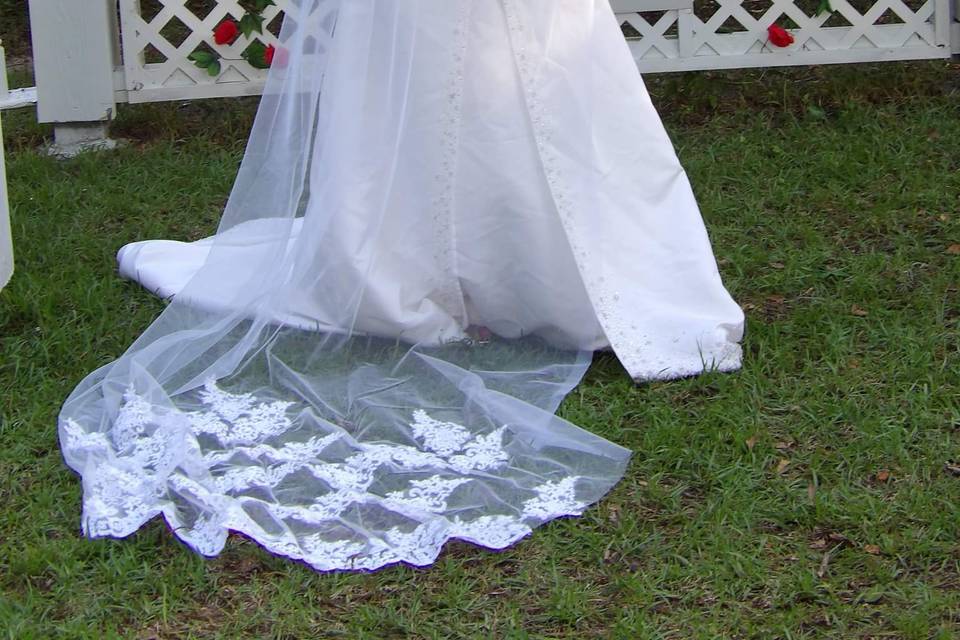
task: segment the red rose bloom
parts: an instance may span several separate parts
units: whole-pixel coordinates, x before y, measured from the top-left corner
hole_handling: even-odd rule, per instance
[[[275,47],[271,43],[264,51],[264,61],[267,66],[272,65],[275,57],[276,51]]]
[[[214,29],[214,40],[217,45],[226,45],[231,44],[236,40],[240,33],[239,28],[234,20],[227,18]]]
[[[787,31],[775,23],[768,26],[768,38],[771,43],[778,47],[786,47],[794,43],[794,37]]]
[[[290,53],[288,49],[284,47],[276,48],[273,64],[285,69],[289,63]]]

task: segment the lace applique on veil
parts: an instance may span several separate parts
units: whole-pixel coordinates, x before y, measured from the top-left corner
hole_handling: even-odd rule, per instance
[[[211,378],[197,395],[205,408],[187,412],[161,410],[128,387],[111,437],[84,432],[72,419],[66,422],[65,445],[99,462],[84,475],[88,491],[84,506],[84,528],[89,535],[129,535],[157,513],[164,513],[178,535],[207,556],[220,552],[229,528],[245,532],[272,551],[304,560],[318,569],[374,569],[397,561],[418,565],[433,563],[445,541],[455,537],[494,549],[502,549],[530,533],[533,527],[552,518],[583,513],[590,500],[578,496],[579,475],[535,479],[529,470],[520,472],[526,448],[506,445],[517,441],[508,424],[482,433],[457,423],[435,419],[422,409],[413,410],[407,425],[415,444],[366,442],[333,425],[331,432],[299,440],[303,427],[291,418],[298,408],[296,402],[259,400],[252,395],[226,392]],[[471,515],[469,492],[499,490],[490,473],[512,479],[511,493],[528,496],[517,502],[523,507],[496,514]],[[171,507],[163,495],[168,491],[191,495],[198,512],[190,514]],[[369,518],[376,518],[376,531],[365,531],[362,525]]]

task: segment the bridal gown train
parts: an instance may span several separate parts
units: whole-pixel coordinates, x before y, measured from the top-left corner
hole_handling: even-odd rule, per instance
[[[118,360],[91,373],[67,399],[59,420],[65,460],[84,478],[83,528],[91,536],[126,536],[161,513],[179,538],[206,556],[222,550],[229,530],[242,532],[276,553],[303,560],[318,569],[371,569],[395,562],[430,564],[450,537],[503,549],[551,518],[582,513],[623,475],[629,452],[554,416],[561,399],[580,381],[595,350],[611,348],[636,380],[665,379],[739,367],[743,315],[724,288],[690,185],[652,105],[607,0],[315,0],[291,5],[281,38],[286,54],[270,76],[240,173],[216,235],[193,243],[158,240],[131,243],[118,253],[120,273],[172,302]]]

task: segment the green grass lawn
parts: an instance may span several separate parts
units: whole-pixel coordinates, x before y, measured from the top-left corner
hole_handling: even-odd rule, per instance
[[[237,166],[254,103],[248,100],[123,108],[115,133],[133,141],[123,150],[56,162],[35,150],[50,133],[26,111],[4,114],[18,271],[0,298],[0,633],[10,638],[797,638],[960,638],[960,211],[960,68],[943,62],[650,77],[649,85],[697,191],[726,282],[748,313],[745,368],[740,373],[634,387],[613,357],[599,356],[588,377],[562,407],[563,416],[636,452],[628,477],[583,518],[555,521],[501,554],[453,543],[430,569],[395,567],[371,574],[319,574],[234,537],[221,557],[206,561],[186,550],[159,521],[127,539],[89,541],[79,533],[80,483],[61,461],[55,429],[59,406],[83,375],[118,356],[164,307],[161,301],[115,274],[115,251],[126,242],[155,237],[194,239],[213,233]]]

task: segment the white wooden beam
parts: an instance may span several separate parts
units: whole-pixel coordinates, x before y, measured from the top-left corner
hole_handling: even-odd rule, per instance
[[[57,155],[73,155],[90,147],[101,148],[114,146],[106,137],[105,123],[114,118],[116,107],[113,74],[119,59],[116,8],[115,0],[29,0],[35,74],[37,83],[38,117],[39,122],[55,124],[55,145],[50,151]]]
[[[0,124],[0,290],[8,283],[14,271],[14,260],[11,229],[9,217],[9,203],[7,191],[5,163],[5,155],[3,145],[2,124]],[[0,43],[0,89],[5,94],[7,90],[7,85],[5,59],[2,43]]]
[[[952,3],[950,15],[950,47],[954,56],[960,56],[960,0],[956,0]]]
[[[670,10],[693,9],[693,0],[610,0],[610,4],[615,13],[649,12],[654,11]]]

